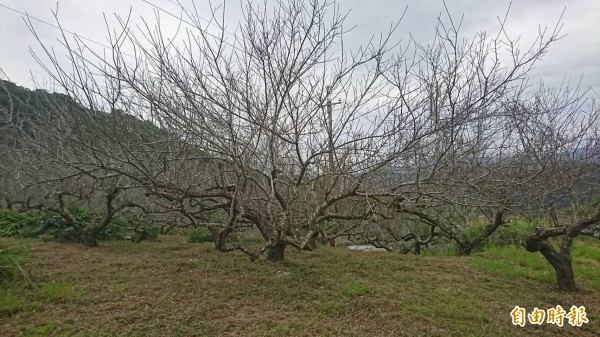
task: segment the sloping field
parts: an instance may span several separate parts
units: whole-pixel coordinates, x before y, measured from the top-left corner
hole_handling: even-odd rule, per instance
[[[576,259],[580,293],[567,294],[556,291],[552,273],[541,256],[520,250],[481,253],[471,257],[417,256],[351,251],[344,248],[321,247],[316,252],[298,252],[288,248],[284,263],[271,263],[262,260],[252,263],[241,253],[218,253],[208,244],[187,244],[183,236],[162,236],[159,242],[147,242],[137,245],[128,242],[104,243],[99,248],[19,239],[1,239],[5,245],[27,245],[31,247],[29,266],[35,287],[6,286],[0,292],[0,336],[116,336],[409,336],[600,336],[600,291],[596,277],[600,271],[600,263],[593,255]],[[549,325],[516,327],[511,324],[510,312],[517,305],[531,311],[535,307],[546,309],[560,305],[568,311],[572,305],[585,306],[589,322],[580,327]],[[587,243],[591,251],[597,247],[597,243]]]

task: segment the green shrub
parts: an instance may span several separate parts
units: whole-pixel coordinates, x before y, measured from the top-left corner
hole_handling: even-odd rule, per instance
[[[214,240],[211,233],[210,233],[208,229],[204,228],[195,228],[197,229],[190,230],[188,233],[188,243],[200,243],[213,242]]]
[[[29,280],[28,276],[24,268],[27,253],[29,252],[29,249],[24,247],[16,248],[10,248],[0,245],[0,283],[14,281]]]
[[[127,234],[127,230],[128,224],[127,220],[121,217],[114,217],[110,222],[100,233],[99,240],[108,241],[118,241],[125,240]]]
[[[464,232],[468,239],[471,240],[478,236],[483,230],[486,226],[483,224],[475,224],[469,226],[465,228]]]
[[[23,233],[23,236],[30,237],[37,237],[43,234],[48,235],[60,241],[67,242],[72,242],[77,241],[73,228],[67,225],[62,217],[57,215],[48,215],[38,218],[36,225],[26,228]],[[112,240],[113,241],[124,240],[127,233],[127,221],[122,218],[118,217],[111,220],[111,222],[104,228],[100,232],[98,236],[98,240],[108,241]],[[101,221],[101,219],[88,217],[88,215],[78,215],[74,214],[77,221],[84,226],[89,226],[94,221]]]
[[[519,220],[520,221],[513,221],[506,226],[501,226],[490,238],[490,244],[496,246],[520,246],[524,239],[535,230],[535,228],[539,226],[539,223],[535,221],[531,222]]]
[[[48,235],[60,241],[70,241],[73,234],[73,230],[71,227],[67,226],[62,217],[58,215],[44,214],[38,217],[33,225],[24,228],[22,232],[22,236],[27,237],[37,237],[41,235]]]
[[[150,241],[155,240],[157,239],[161,229],[158,227],[155,226],[151,227],[146,227],[144,228],[145,232],[145,235],[144,240],[148,240]]]
[[[8,209],[0,209],[0,236],[5,237],[20,236],[23,228],[29,225],[34,221],[31,217],[24,213]]]
[[[93,225],[103,220],[104,212],[103,210],[96,210],[89,208],[87,208],[79,204],[73,204],[69,206],[69,210],[79,224],[86,227]],[[126,236],[127,221],[121,217],[114,217],[105,228],[102,229],[99,234],[98,239],[106,241],[109,240],[124,240]],[[71,234],[68,229],[65,234]],[[70,235],[66,235],[65,239],[70,237]],[[59,238],[60,235],[56,237]]]
[[[0,210],[0,236],[10,236],[37,237],[41,235],[48,235],[60,241],[69,242],[77,241],[73,228],[67,225],[61,216],[50,212],[33,215],[10,210]],[[107,226],[100,231],[98,238],[100,240],[124,240],[127,234],[128,221],[122,217],[114,217]],[[103,211],[98,211],[84,207],[80,205],[71,205],[69,210],[79,224],[86,227],[96,223],[102,221]]]

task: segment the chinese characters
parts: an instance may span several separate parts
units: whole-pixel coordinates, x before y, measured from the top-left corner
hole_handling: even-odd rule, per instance
[[[527,313],[526,309],[516,306],[514,308],[510,313],[512,322],[513,325],[524,326],[528,323],[538,325],[545,324],[554,324],[561,327],[564,326],[565,322],[572,326],[580,327],[585,323],[589,323],[584,306],[577,307],[573,305],[569,311],[570,312],[565,311],[559,304],[555,308],[551,308],[544,310],[535,307],[531,312]]]

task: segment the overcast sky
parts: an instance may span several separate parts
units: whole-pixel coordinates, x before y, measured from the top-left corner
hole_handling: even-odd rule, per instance
[[[535,79],[540,79],[557,86],[565,76],[577,82],[583,74],[582,85],[590,86],[600,94],[600,11],[600,0],[513,0],[508,21],[509,32],[526,42],[535,37],[539,25],[553,27],[565,8],[563,33],[568,34],[563,40],[556,42],[532,74]],[[426,42],[431,39],[438,15],[444,11],[442,0],[340,0],[342,10],[351,12],[346,22],[348,26],[356,26],[350,38],[357,42],[388,28],[391,21],[398,20],[407,5],[408,9],[396,37],[406,39],[409,32],[420,41]],[[177,6],[170,0],[108,0],[100,1],[58,0],[58,15],[63,28],[100,43],[106,43],[106,29],[103,12],[113,18],[113,13],[126,17],[131,7],[134,24],[141,22],[140,16],[153,21],[155,8],[150,3],[178,14]],[[0,6],[0,67],[11,80],[22,86],[33,87],[32,75],[44,85],[48,85],[47,77],[28,52],[30,47],[39,48],[32,34],[23,22],[22,15]],[[504,17],[510,3],[506,0],[446,0],[449,9],[457,18],[464,14],[462,32],[467,36],[481,30],[494,31],[498,28],[498,16]],[[0,4],[47,22],[56,23],[51,11],[57,7],[57,0],[0,0]],[[57,29],[38,21],[32,21],[44,42],[56,45]],[[239,0],[227,2],[226,9],[229,26],[233,32],[234,22],[239,16]],[[197,0],[196,4],[208,18],[208,0]],[[162,13],[163,24],[171,28],[175,27],[175,20]],[[182,4],[189,6],[190,0],[185,0]],[[213,0],[212,4],[218,4],[220,0]]]

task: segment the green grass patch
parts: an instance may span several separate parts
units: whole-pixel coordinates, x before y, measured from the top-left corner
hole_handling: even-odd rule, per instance
[[[78,328],[70,324],[65,324],[52,321],[50,322],[33,327],[29,327],[25,328],[20,331],[20,336],[27,337],[44,337],[48,336],[71,337],[91,337],[110,336],[110,335],[93,331],[86,330],[85,328]]]
[[[369,293],[370,290],[363,282],[355,280],[356,281],[352,281],[344,283],[341,287],[341,293],[346,296],[363,296]]]
[[[36,337],[51,336],[52,332],[55,330],[56,326],[54,323],[48,323],[38,327],[25,329],[22,333],[23,336],[32,337]]]
[[[27,255],[29,251],[29,248],[24,246],[14,247],[6,247],[0,243],[0,283],[19,281],[29,281],[28,271],[26,269]]]
[[[293,323],[281,323],[276,326],[274,332],[273,336],[292,336],[295,329],[295,324]]]
[[[253,263],[242,252],[216,253],[210,243],[188,245],[186,236],[160,236],[160,242],[145,242],[137,246],[126,242],[109,242],[96,249],[34,240],[30,254],[39,275],[39,288],[15,290],[6,295],[5,307],[18,308],[9,316],[0,316],[0,324],[5,335],[43,335],[52,328],[51,336],[71,335],[189,336],[193,335],[270,336],[506,336],[518,335],[547,336],[559,335],[592,336],[600,335],[600,326],[594,323],[599,319],[600,291],[588,285],[597,268],[575,273],[583,292],[567,294],[556,290],[553,272],[540,254],[529,253],[519,247],[496,247],[472,256],[421,256],[350,251],[344,248],[322,246],[311,252],[288,249],[283,263],[270,263],[263,258]],[[566,308],[572,305],[585,306],[591,323],[580,328],[568,327],[560,329],[546,324],[532,329],[514,327],[510,322],[509,312],[514,306],[548,308],[559,304]],[[594,257],[594,246],[584,246],[578,256]],[[15,245],[23,243],[22,239],[4,239]],[[590,266],[596,262],[589,258],[581,258]],[[36,310],[27,310],[36,301]]]
[[[575,239],[575,241],[572,247],[572,255],[578,258],[591,260],[596,261],[600,261],[600,240],[587,238]]]
[[[592,238],[579,238],[574,241],[572,248],[573,266],[575,275],[577,280],[581,279],[585,285],[596,289],[600,289],[600,240]]]
[[[485,252],[474,254],[471,260],[474,266],[493,275],[509,277],[515,279],[535,280],[541,282],[554,284],[556,282],[555,271],[540,253],[533,253],[527,252],[524,248],[517,246],[503,246],[499,247],[487,246]],[[576,239],[573,244],[572,253],[573,266],[577,283],[582,283],[586,287],[591,287],[600,290],[600,242],[587,241]]]
[[[0,316],[9,316],[21,310],[23,305],[25,302],[24,296],[19,292],[14,289],[6,287],[0,287]]]
[[[40,303],[34,299],[34,291],[28,284],[20,284],[5,284],[0,287],[0,319],[3,317],[9,318],[20,313],[26,313],[34,311],[39,307]]]
[[[501,226],[485,240],[482,246],[477,248],[480,250],[486,247],[493,247],[516,246],[520,245],[525,238],[534,231],[536,227],[540,226],[540,222],[532,221],[531,222],[520,220],[514,220],[509,223]],[[479,235],[485,228],[486,224],[478,224],[467,227],[465,230],[465,235],[470,239],[472,239]]]
[[[68,283],[64,281],[50,281],[52,282],[45,283],[42,288],[42,293],[45,299],[52,301],[61,301],[75,297],[76,293],[72,286]]]
[[[257,235],[253,234],[245,234],[243,233],[238,236],[237,235],[237,240],[240,244],[251,245],[259,245],[264,243],[265,241],[263,238]]]

